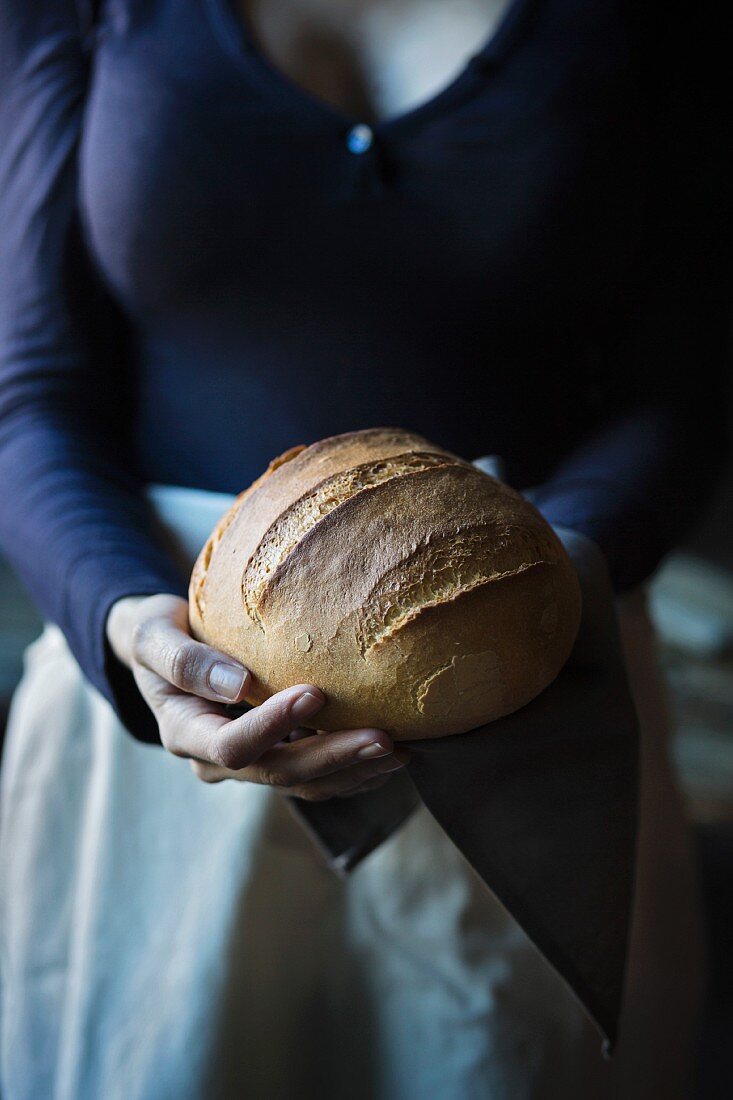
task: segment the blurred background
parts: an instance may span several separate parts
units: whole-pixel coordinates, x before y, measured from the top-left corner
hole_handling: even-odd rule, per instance
[[[667,682],[674,725],[674,761],[696,840],[706,912],[710,973],[706,1012],[699,1048],[697,1100],[728,1100],[733,1094],[733,1059],[729,1048],[733,1028],[733,457],[700,523],[665,562],[650,584],[652,614],[659,634],[660,655]],[[21,674],[24,647],[40,633],[41,620],[16,579],[0,557],[0,738],[6,721],[12,693]],[[729,424],[733,439],[733,385],[729,399]]]

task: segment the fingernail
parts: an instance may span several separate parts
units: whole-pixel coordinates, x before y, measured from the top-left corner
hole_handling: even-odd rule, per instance
[[[313,715],[322,707],[324,700],[320,697],[311,692],[305,692],[297,698],[295,702],[292,704],[290,714],[297,720],[301,720],[309,717]]]
[[[223,663],[216,663],[211,666],[208,677],[209,685],[212,691],[225,698],[232,700],[237,699],[243,688],[248,670],[238,668],[232,665]]]
[[[370,743],[358,750],[356,754],[356,758],[361,760],[382,757],[389,755],[392,750],[378,741]]]
[[[410,761],[411,757],[408,751],[396,745],[392,754],[389,759],[379,762],[379,767],[382,772],[386,772],[395,771],[406,766]]]
[[[379,769],[383,772],[390,772],[398,770],[406,766],[408,761],[402,760],[396,758],[387,762]]]

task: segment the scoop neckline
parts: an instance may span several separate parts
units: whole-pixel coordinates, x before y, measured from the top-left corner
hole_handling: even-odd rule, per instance
[[[367,126],[374,135],[393,134],[434,118],[460,100],[473,84],[477,75],[498,65],[514,43],[526,15],[536,0],[510,0],[501,18],[484,41],[450,80],[431,96],[405,111],[372,121],[348,113],[311,92],[290,76],[263,52],[242,14],[235,9],[235,0],[204,0],[219,38],[238,64],[267,87],[270,93],[297,114],[306,114],[332,121],[346,132],[358,126]]]

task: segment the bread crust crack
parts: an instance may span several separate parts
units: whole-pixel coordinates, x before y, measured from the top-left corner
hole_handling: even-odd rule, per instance
[[[392,639],[396,633],[425,610],[453,600],[479,586],[517,575],[542,563],[551,564],[546,546],[522,529],[506,527],[499,531],[491,527],[478,527],[473,529],[437,539],[425,544],[393,567],[372,591],[360,612],[358,632],[361,656],[366,659],[375,648]]]
[[[242,581],[244,606],[250,618],[264,630],[261,609],[268,588],[277,571],[297,546],[300,540],[336,509],[354,497],[393,480],[446,465],[465,465],[460,459],[453,460],[444,453],[409,451],[404,453],[362,464],[326,478],[298,499],[271,524],[246,566]]]

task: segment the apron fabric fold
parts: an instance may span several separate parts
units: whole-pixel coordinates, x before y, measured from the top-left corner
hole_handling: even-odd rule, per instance
[[[479,874],[406,783],[391,790],[393,818],[374,830],[375,813],[364,801],[355,830],[312,817],[269,788],[231,782],[210,787],[197,781],[185,762],[130,738],[105,700],[85,681],[58,628],[50,624],[26,652],[24,676],[13,700],[2,772],[0,863],[2,998],[0,1010],[0,1092],[6,1100],[198,1100],[249,1095],[266,1098],[353,1097],[368,1100],[513,1100],[575,1096],[645,1100],[687,1097],[701,975],[696,889],[687,833],[667,761],[664,705],[642,593],[621,606],[623,641],[642,731],[639,849],[627,975],[615,1057],[601,1058],[597,1031],[577,999]],[[229,497],[155,486],[149,496],[157,519],[189,567]],[[417,781],[430,805],[429,751],[416,752],[425,764]],[[496,822],[508,820],[496,801]]]

